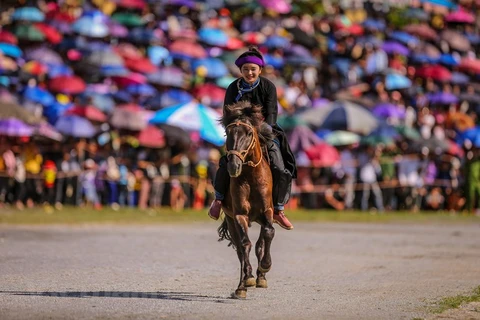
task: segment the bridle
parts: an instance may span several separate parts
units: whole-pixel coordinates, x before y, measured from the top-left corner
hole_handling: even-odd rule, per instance
[[[245,149],[240,151],[234,150],[227,150],[227,156],[230,155],[234,155],[238,157],[239,157],[242,162],[243,165],[247,165],[255,168],[259,165],[262,160],[263,156],[262,150],[260,150],[261,154],[258,162],[256,164],[252,161],[245,161],[245,159],[249,152],[255,145],[257,141],[257,140],[254,135],[251,140],[249,146]],[[247,123],[237,120],[237,121],[230,124],[226,126],[226,129],[233,126],[244,126],[246,127],[253,132],[255,132],[255,131],[254,127]]]

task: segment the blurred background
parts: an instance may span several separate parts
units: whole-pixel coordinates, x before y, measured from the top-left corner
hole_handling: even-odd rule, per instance
[[[222,0],[24,0],[1,0],[0,8],[0,205],[21,208],[43,205],[61,208],[66,205],[120,208],[124,207],[153,208],[166,207],[204,209],[213,198],[212,182],[224,145],[224,131],[217,121],[221,114],[225,89],[239,74],[233,60],[251,44],[260,47],[267,64],[262,75],[275,82],[278,92],[278,123],[286,130],[300,169],[288,208],[320,209],[403,210],[439,210],[477,212],[480,189],[480,130],[477,117],[480,111],[479,0],[354,1]]]

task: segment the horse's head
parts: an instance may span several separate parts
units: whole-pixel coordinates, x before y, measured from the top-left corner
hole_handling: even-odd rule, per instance
[[[262,159],[258,130],[263,120],[260,106],[253,106],[248,102],[242,101],[232,105],[225,106],[223,116],[221,120],[226,132],[226,145],[228,162],[227,169],[231,177],[237,177],[241,174],[243,165],[248,165],[252,167],[256,167]]]

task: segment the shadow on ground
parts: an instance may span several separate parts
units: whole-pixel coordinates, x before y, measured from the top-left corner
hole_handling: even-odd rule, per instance
[[[207,301],[219,303],[224,303],[228,302],[229,298],[218,296],[201,295],[189,292],[176,292],[168,291],[146,292],[120,291],[48,291],[42,292],[20,291],[0,291],[0,294],[5,294],[21,296],[30,296],[53,297],[78,298],[104,297],[107,298],[129,298],[152,299],[166,300],[185,301]]]

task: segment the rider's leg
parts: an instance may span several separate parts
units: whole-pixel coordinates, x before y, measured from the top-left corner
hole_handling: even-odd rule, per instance
[[[229,184],[230,178],[227,169],[227,161],[226,156],[222,156],[219,161],[219,167],[215,176],[214,186],[215,192],[215,199],[212,203],[208,212],[209,216],[216,221],[220,215],[222,202],[227,191]]]
[[[273,179],[273,188],[272,192],[274,207],[274,222],[278,223],[283,228],[289,230],[293,229],[293,226],[285,215],[284,212],[284,206],[289,200],[291,188],[292,176],[288,170],[286,170],[281,153],[278,141],[272,141],[267,144],[270,160]]]

